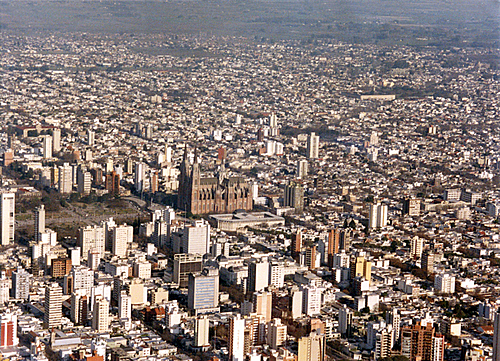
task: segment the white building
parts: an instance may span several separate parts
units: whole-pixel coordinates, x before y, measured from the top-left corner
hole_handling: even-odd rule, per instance
[[[307,141],[307,150],[306,148],[307,154],[307,158],[310,159],[315,159],[319,158],[319,141],[320,137],[313,132],[308,136]]]
[[[372,204],[370,205],[369,216],[369,229],[382,228],[386,226],[387,226],[388,206],[384,204],[378,203],[376,204]]]
[[[15,197],[14,193],[0,193],[0,216],[1,238],[1,245],[4,246],[8,245],[14,241],[15,221]]]
[[[452,275],[445,273],[441,274],[436,274],[434,282],[434,287],[437,292],[446,293],[454,293],[455,291],[455,277]]]

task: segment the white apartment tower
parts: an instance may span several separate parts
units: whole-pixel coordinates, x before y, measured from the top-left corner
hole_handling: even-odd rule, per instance
[[[70,163],[64,163],[64,165],[59,167],[58,185],[58,189],[59,193],[67,194],[72,192],[73,180],[72,167],[68,164]]]
[[[109,303],[105,298],[101,296],[97,296],[95,299],[93,310],[92,325],[92,329],[98,332],[104,332],[108,331],[109,327]]]
[[[0,215],[1,237],[1,245],[4,246],[8,245],[14,241],[15,221],[15,197],[14,193],[3,192],[5,193],[0,193]]]
[[[240,318],[240,315],[236,315],[235,317],[230,320],[229,345],[229,361],[244,361],[245,359],[244,348],[245,350],[245,320]]]
[[[319,158],[319,141],[320,137],[313,132],[312,132],[307,139],[307,154],[306,154],[308,159],[315,159]]]
[[[384,228],[387,224],[388,206],[385,204],[377,203],[370,205],[369,216],[369,229]]]
[[[41,207],[36,208],[34,212],[34,229],[35,241],[38,242],[40,241],[40,233],[46,232],[45,231],[45,209],[43,204],[39,206]]]
[[[57,283],[53,283],[45,287],[44,321],[44,327],[49,329],[54,328],[61,326],[62,312],[62,289]]]
[[[48,159],[52,158],[53,144],[52,145],[53,141],[52,136],[48,135],[44,135],[43,137],[42,135],[42,148],[43,158]]]

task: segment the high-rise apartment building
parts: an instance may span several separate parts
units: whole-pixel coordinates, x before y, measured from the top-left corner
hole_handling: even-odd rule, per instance
[[[287,331],[287,326],[281,323],[281,319],[275,318],[269,323],[268,327],[267,338],[267,342],[270,347],[275,350],[286,343]]]
[[[418,321],[415,325],[403,327],[401,331],[401,349],[402,355],[406,357],[411,361],[415,361],[419,360],[424,361],[433,361],[433,339],[435,335],[435,330],[430,323],[423,327]]]
[[[441,273],[443,274],[438,274],[435,276],[434,283],[434,287],[437,292],[449,294],[455,292],[455,276],[451,275],[447,273]]]
[[[269,286],[269,264],[266,259],[266,261],[259,261],[255,260],[255,261],[250,262],[248,269],[248,292],[251,293],[258,292],[263,290]]]
[[[52,158],[53,144],[52,145],[53,141],[52,136],[48,135],[44,135],[43,137],[42,135],[42,148],[43,158],[48,159]]]
[[[132,242],[133,238],[133,227],[125,224],[110,229],[111,234],[112,248],[112,254],[119,257],[125,257],[127,254],[128,244]]]
[[[263,315],[265,319],[265,323],[271,322],[272,310],[272,292],[255,292],[253,296],[253,312],[259,315]]]
[[[306,155],[308,159],[315,159],[319,158],[319,141],[320,137],[313,132],[308,136],[307,140],[307,144]]]
[[[64,163],[64,165],[58,167],[58,189],[59,193],[66,194],[71,193],[72,191],[73,182],[72,167],[68,164],[70,163]]]
[[[1,238],[1,245],[4,246],[8,245],[14,241],[15,223],[15,193],[3,192],[0,195],[0,216]]]
[[[284,195],[284,207],[291,207],[295,209],[295,211],[299,212],[303,211],[304,205],[304,189],[302,184],[292,181],[285,186]]]
[[[240,318],[240,315],[237,315],[230,320],[229,341],[229,361],[245,361],[245,320]]]
[[[326,356],[326,343],[325,336],[317,331],[316,332],[312,332],[309,336],[300,338],[298,342],[298,352],[297,361],[324,361]]]
[[[118,300],[118,314],[120,321],[126,325],[126,328],[130,327],[132,319],[131,316],[132,307],[132,303],[131,296],[124,290],[122,290],[119,295]]]
[[[420,200],[412,198],[404,198],[402,202],[402,214],[404,215],[415,216],[419,216],[420,214]]]
[[[385,204],[378,203],[370,205],[369,214],[369,229],[373,229],[386,227],[387,225],[388,206]]]
[[[297,166],[296,175],[298,179],[304,179],[308,174],[308,164],[307,160],[303,159],[297,161]]]
[[[89,299],[85,289],[79,289],[81,290],[74,291],[71,295],[71,302],[70,317],[72,321],[77,325],[85,325],[88,320]]]
[[[17,346],[19,344],[19,340],[17,334],[18,330],[17,329],[17,314],[13,312],[9,308],[0,315],[0,348],[11,347]]]
[[[494,325],[493,344],[493,354],[492,361],[500,361],[500,311],[497,311],[494,316],[493,327]]]
[[[40,240],[40,233],[46,232],[45,231],[45,209],[43,204],[41,205],[35,209],[34,214],[34,230],[35,242],[39,242]]]
[[[210,345],[209,340],[209,329],[210,321],[206,316],[202,316],[195,319],[194,347],[206,347]]]
[[[421,263],[422,268],[427,274],[431,274],[434,273],[435,254],[429,251],[427,251],[423,253]]]
[[[339,311],[339,317],[338,332],[342,335],[349,337],[352,335],[353,316],[353,312],[345,305]]]
[[[103,332],[107,332],[109,328],[109,303],[107,299],[101,296],[96,296],[94,303],[92,321],[92,329],[96,331],[101,333]]]
[[[60,151],[61,149],[61,130],[58,128],[53,128],[52,133],[52,138],[53,153],[56,153]]]
[[[56,328],[61,326],[62,312],[62,289],[57,283],[53,283],[46,286],[45,291],[44,316],[44,327],[49,329]]]
[[[371,279],[371,261],[368,260],[363,256],[352,257],[350,266],[351,270],[351,278],[360,277],[364,277],[365,280],[370,281]]]
[[[105,246],[105,231],[103,227],[95,225],[93,226],[87,226],[79,229],[79,235],[78,239],[77,244],[81,249],[82,257],[87,257],[89,250],[95,250],[104,256]]]
[[[18,266],[16,271],[12,271],[12,297],[15,299],[27,300],[29,295],[30,279],[31,275],[25,270],[20,266]]]

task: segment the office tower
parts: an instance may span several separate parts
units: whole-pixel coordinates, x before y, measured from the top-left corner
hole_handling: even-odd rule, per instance
[[[58,167],[59,172],[58,177],[58,189],[59,193],[67,194],[72,192],[72,187],[73,183],[72,178],[72,168],[68,163],[64,163],[64,165]]]
[[[210,252],[210,224],[203,220],[192,221],[191,225],[185,225],[181,231],[181,235],[173,237],[174,246],[173,248],[175,253],[199,254],[204,255]]]
[[[103,332],[107,332],[109,328],[109,303],[107,299],[102,296],[97,296],[94,302],[92,322],[92,329],[96,331],[101,333]]]
[[[77,244],[81,249],[82,257],[87,257],[89,250],[95,250],[104,256],[105,246],[105,232],[104,227],[95,225],[93,226],[87,226],[79,229],[79,235]]]
[[[265,323],[267,323],[271,320],[272,314],[272,292],[255,292],[253,296],[253,312],[259,315],[263,315],[265,319]]]
[[[12,297],[15,299],[27,300],[29,295],[30,281],[31,275],[25,270],[20,266],[18,266],[16,271],[12,271]]]
[[[450,189],[445,189],[443,195],[443,199],[446,201],[451,201],[456,200],[456,201],[460,200],[461,194],[462,192],[460,188],[448,188]]]
[[[137,192],[143,192],[144,190],[145,167],[145,165],[144,164],[139,162],[140,163],[136,163],[135,168],[135,172],[134,185]]]
[[[376,131],[372,131],[371,136],[370,134],[370,139],[369,141],[370,145],[378,145],[379,141],[378,134]]]
[[[48,159],[52,158],[53,144],[52,145],[53,141],[52,136],[48,135],[44,135],[43,137],[42,135],[42,148],[43,158]]]
[[[307,266],[310,270],[314,270],[316,267],[316,257],[317,255],[316,246],[310,246],[306,248],[305,253],[305,266]]]
[[[351,278],[360,277],[364,277],[365,280],[370,281],[371,279],[371,261],[367,260],[364,256],[359,256],[352,259],[351,260],[351,266],[350,264],[351,272]]]
[[[436,291],[441,293],[450,294],[455,292],[455,277],[447,273],[444,273],[440,274],[436,274],[434,282],[434,287]]]
[[[188,291],[188,308],[195,311],[197,314],[201,312],[209,312],[217,309],[219,298],[219,274],[217,269],[213,268],[207,268],[198,274],[191,273],[189,276]]]
[[[296,234],[292,235],[291,250],[292,257],[297,260],[297,259],[300,254],[302,250],[302,234],[300,230],[298,230]]]
[[[391,326],[388,326],[379,331],[376,335],[375,346],[375,360],[379,360],[379,359],[391,356],[393,345],[393,337],[394,331]]]
[[[298,212],[303,211],[304,205],[304,189],[302,184],[295,182],[291,181],[285,186],[284,195],[284,207],[290,207],[294,208]]]
[[[119,257],[125,257],[127,254],[128,244],[132,242],[133,238],[133,227],[125,224],[111,228],[112,254]]]
[[[81,290],[74,291],[71,295],[71,304],[70,315],[71,321],[78,325],[85,325],[88,320],[88,307],[89,309],[88,300],[89,300],[85,289],[79,289]]]
[[[14,193],[1,192],[0,195],[0,216],[1,238],[1,245],[6,246],[14,241],[15,223],[15,197]]]
[[[419,360],[426,361],[433,361],[433,339],[435,335],[435,330],[430,323],[423,327],[418,321],[415,325],[403,327],[401,331],[401,349],[402,355],[406,357],[411,361],[415,361]]]
[[[333,266],[333,261],[334,255],[339,253],[340,243],[340,233],[341,233],[339,229],[333,229],[329,231],[328,236],[328,265],[331,269]]]
[[[415,216],[419,216],[420,214],[420,200],[408,197],[403,199],[402,204],[402,214],[404,215]]]
[[[50,329],[57,328],[61,326],[62,313],[62,289],[57,283],[53,283],[45,287],[44,319],[44,328]]]
[[[205,316],[203,316],[195,319],[195,323],[194,342],[195,347],[206,347],[210,346],[209,339],[209,327],[210,323],[209,319]]]
[[[387,219],[388,209],[387,205],[379,203],[375,204],[371,204],[370,206],[369,215],[369,229],[382,228],[386,226],[387,226]]]
[[[188,287],[189,281],[189,273],[200,273],[202,270],[202,256],[198,254],[174,254],[173,277],[173,282],[179,285],[180,288]]]
[[[95,142],[95,132],[89,129],[88,131],[87,129],[87,144],[90,146],[94,146]]]
[[[58,128],[53,128],[52,133],[53,140],[52,138],[53,153],[56,153],[60,151],[61,149],[61,130]]]
[[[125,325],[127,329],[130,328],[132,319],[131,316],[132,305],[131,296],[127,294],[127,291],[123,290],[122,290],[119,295],[118,300],[118,314],[120,322],[121,322]]]
[[[109,194],[114,195],[119,195],[120,185],[120,178],[119,174],[114,171],[113,171],[105,176],[105,187]]]
[[[272,349],[277,350],[278,348],[286,343],[287,331],[287,326],[281,323],[281,319],[275,318],[269,323],[268,328],[267,339],[267,343]]]
[[[230,320],[229,341],[229,361],[245,361],[245,355],[244,351],[245,347],[245,320],[240,318],[240,315],[237,315]]]
[[[84,169],[79,168],[77,172],[77,192],[83,195],[89,195],[91,191],[92,177],[90,173]]]
[[[352,325],[353,321],[352,319],[353,315],[352,310],[348,309],[346,305],[344,305],[339,311],[339,317],[338,332],[342,335],[348,338],[351,337],[352,333]]]
[[[297,161],[297,168],[296,175],[298,179],[304,179],[308,174],[308,164],[307,160],[303,159]]]
[[[316,332],[312,332],[309,336],[300,338],[298,342],[298,352],[297,361],[324,361],[326,356],[326,343],[325,336],[317,331]]]
[[[10,347],[14,347],[19,344],[19,340],[17,334],[18,330],[17,329],[17,314],[13,312],[9,309],[6,309],[0,316],[0,348]]]
[[[258,292],[264,290],[269,284],[269,265],[267,261],[255,261],[250,262],[248,269],[248,292],[251,293]]]
[[[269,285],[271,285],[277,288],[282,288],[284,285],[284,266],[280,264],[276,263],[270,263],[269,266]]]
[[[180,167],[178,197],[177,205],[180,209],[193,214],[224,213],[231,213],[238,209],[249,210],[253,209],[253,201],[251,184],[241,177],[230,177],[222,166],[216,177],[202,177],[197,152],[195,152],[194,162],[192,165],[189,163],[186,148],[183,159]]]
[[[306,155],[308,159],[315,159],[319,158],[319,139],[320,137],[313,132],[308,136],[307,141],[307,146]]]
[[[34,214],[34,228],[35,242],[39,242],[40,240],[40,233],[43,233],[45,230],[45,209],[43,204],[41,205],[35,209]]]
[[[493,343],[493,354],[492,361],[500,361],[500,313],[498,310],[496,313],[495,311],[493,326],[494,326]]]
[[[302,312],[308,316],[312,316],[319,315],[320,313],[322,303],[321,302],[322,294],[322,290],[313,286],[303,286],[301,288],[303,296],[302,305]]]
[[[421,258],[424,244],[423,239],[417,236],[414,236],[410,241],[410,255],[415,259],[419,259]]]

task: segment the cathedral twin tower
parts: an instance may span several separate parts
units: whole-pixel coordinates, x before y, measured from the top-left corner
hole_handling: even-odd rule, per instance
[[[229,177],[223,165],[215,177],[202,177],[196,149],[194,159],[192,166],[188,160],[186,148],[180,168],[178,198],[178,208],[183,210],[192,214],[229,213],[239,210],[251,210],[253,206],[252,190],[250,185],[243,177]]]

